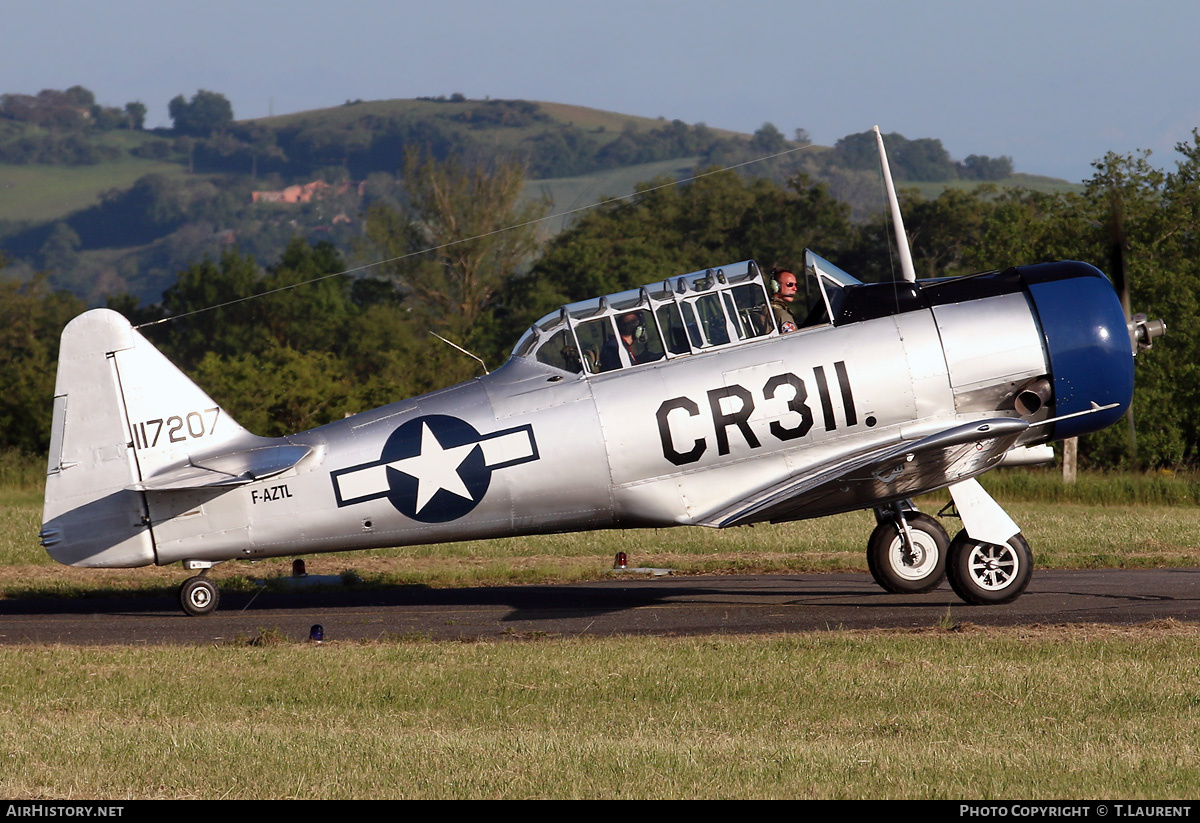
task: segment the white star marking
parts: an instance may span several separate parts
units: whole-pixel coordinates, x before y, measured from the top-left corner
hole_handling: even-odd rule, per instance
[[[422,423],[421,447],[418,455],[388,463],[389,467],[408,475],[419,481],[415,513],[420,512],[439,491],[444,490],[468,500],[474,500],[457,471],[477,444],[473,443],[447,449],[443,447],[426,423]]]
[[[469,443],[446,449],[426,424],[422,422],[420,454],[389,462],[370,463],[341,470],[332,475],[339,507],[387,496],[394,491],[387,470],[391,468],[415,479],[418,483],[416,509],[409,516],[416,516],[440,490],[445,490],[473,504],[478,502],[469,493],[458,470],[476,447],[480,448],[484,473],[478,476],[485,486],[490,480],[492,471],[522,464],[537,459],[536,445],[530,427],[520,427],[479,437]],[[397,508],[405,514],[405,508],[397,504]]]

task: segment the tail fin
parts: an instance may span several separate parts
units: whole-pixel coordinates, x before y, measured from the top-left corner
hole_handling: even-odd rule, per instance
[[[60,563],[81,566],[128,567],[154,564],[156,556],[144,492],[137,490],[146,478],[170,467],[188,465],[190,454],[256,440],[116,312],[99,308],[76,317],[65,327],[61,339],[41,536],[43,546]]]

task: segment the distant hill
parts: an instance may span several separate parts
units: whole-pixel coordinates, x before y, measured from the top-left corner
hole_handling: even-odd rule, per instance
[[[53,283],[96,303],[108,295],[128,291],[144,303],[156,302],[181,268],[233,246],[272,262],[294,234],[331,241],[349,256],[361,231],[361,215],[372,202],[402,203],[404,194],[397,177],[407,150],[484,161],[497,156],[518,157],[528,166],[528,197],[549,197],[556,215],[633,192],[639,183],[656,178],[681,179],[703,168],[730,166],[786,152],[783,156],[743,166],[738,173],[782,180],[800,172],[823,182],[861,218],[881,209],[877,176],[862,135],[849,135],[833,147],[809,146],[801,134],[790,140],[769,124],[750,135],[563,104],[517,100],[471,100],[461,97],[349,102],[341,106],[253,120],[221,122],[207,131],[198,117],[189,121],[190,134],[135,128],[137,111],[80,105],[83,89],[37,96],[0,95],[0,246],[14,275],[50,270]],[[1011,159],[970,156],[962,162],[952,160],[937,140],[888,135],[889,154],[900,186],[916,185],[929,198],[947,186],[971,186],[983,179],[1026,188],[1070,187],[1064,182],[1011,174]],[[551,235],[572,221],[569,213],[546,223]]]
[[[992,181],[1000,188],[1012,188],[1051,194],[1074,192],[1081,193],[1084,189],[1083,184],[1071,183],[1063,179],[1020,173],[1014,174]],[[946,189],[970,189],[977,185],[979,181],[952,180],[954,181],[905,183],[904,186],[917,189],[924,199],[934,199]]]

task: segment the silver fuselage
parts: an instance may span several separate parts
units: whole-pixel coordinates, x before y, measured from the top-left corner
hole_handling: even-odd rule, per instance
[[[531,327],[504,368],[486,376],[281,439],[260,438],[244,430],[115,312],[94,309],[71,322],[63,334],[42,534],[42,543],[59,562],[82,566],[127,566],[264,557],[594,529],[737,524],[805,518],[882,505],[974,477],[998,464],[1010,446],[1035,444],[1103,428],[1120,418],[1132,396],[1132,351],[1120,304],[1103,274],[1081,263],[1047,264],[924,284],[861,285],[815,256],[811,267],[828,285],[809,325],[787,335],[762,320],[766,295],[754,265],[700,272],[636,291],[566,306]],[[620,322],[635,315],[654,328],[651,353],[617,346]],[[1031,410],[1016,402],[1019,391],[1038,384],[1045,404]]]
[[[284,475],[214,494],[211,489],[148,495],[157,563],[298,554],[616,527],[659,527],[700,523],[746,491],[767,487],[836,457],[946,428],[947,424],[995,416],[1021,383],[1048,370],[1042,343],[1023,294],[876,319],[841,329],[827,325],[725,349],[603,374],[568,376],[526,358],[514,358],[493,374],[411,400],[373,410],[285,439],[314,448],[309,458]],[[408,421],[443,415],[463,420],[483,437],[527,426],[537,457],[493,470],[481,500],[465,515],[442,522],[421,522],[403,514],[388,496],[339,502],[334,479],[379,462],[386,440]]]

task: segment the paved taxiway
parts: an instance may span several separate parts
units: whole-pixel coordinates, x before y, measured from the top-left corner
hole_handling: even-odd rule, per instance
[[[223,594],[220,611],[203,619],[183,616],[172,597],[130,597],[95,599],[29,599],[0,601],[0,643],[141,644],[193,644],[221,642],[253,636],[263,629],[277,630],[297,640],[307,638],[312,624],[322,624],[327,640],[355,640],[410,636],[444,639],[502,638],[507,636],[677,634],[783,632],[808,630],[931,627],[946,619],[983,625],[1019,625],[1077,623],[1130,624],[1166,619],[1200,622],[1200,569],[1038,571],[1023,597],[1005,606],[975,607],[965,605],[945,586],[923,595],[886,595],[864,574],[756,575],[644,577],[630,572],[604,581],[565,585],[507,586],[459,589],[396,588],[366,591],[338,590]]]

